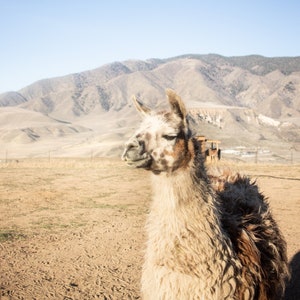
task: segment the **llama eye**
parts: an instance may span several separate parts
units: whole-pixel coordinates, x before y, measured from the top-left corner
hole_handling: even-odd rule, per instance
[[[163,135],[162,137],[166,140],[171,141],[175,139],[176,139],[177,135]]]

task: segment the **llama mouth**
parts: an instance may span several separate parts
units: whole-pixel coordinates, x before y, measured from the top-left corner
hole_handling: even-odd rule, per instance
[[[138,168],[143,168],[148,169],[150,167],[152,160],[150,156],[148,156],[144,158],[141,158],[133,160],[129,159],[125,159],[125,160],[129,166],[132,166]]]
[[[152,157],[146,153],[144,153],[141,155],[136,152],[137,151],[132,151],[131,149],[127,149],[122,156],[122,160],[126,161],[126,163],[130,166],[132,166],[138,168],[149,168],[152,162]]]

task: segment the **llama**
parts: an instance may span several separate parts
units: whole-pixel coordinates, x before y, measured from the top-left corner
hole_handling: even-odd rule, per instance
[[[256,185],[247,177],[229,174],[218,179],[212,184],[213,178],[208,176],[204,164],[204,158],[201,152],[199,141],[192,137],[188,124],[186,108],[180,97],[172,90],[166,90],[171,111],[155,113],[134,98],[135,106],[144,118],[140,128],[127,142],[122,158],[130,165],[152,171],[153,199],[146,224],[148,239],[144,263],[142,271],[141,290],[144,299],[164,300],[162,299],[179,300],[198,299],[205,300],[242,299],[277,300],[281,298],[284,292],[286,279],[288,275],[286,244],[270,212],[268,204]]]

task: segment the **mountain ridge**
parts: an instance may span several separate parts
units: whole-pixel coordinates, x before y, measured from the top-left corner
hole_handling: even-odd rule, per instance
[[[257,55],[241,57],[227,57],[215,54],[200,55],[196,54],[187,54],[165,59],[129,60],[107,64],[95,69],[54,78],[40,80],[18,91],[0,94],[0,124],[6,122],[6,126],[0,128],[0,142],[3,148],[14,149],[11,155],[28,155],[31,150],[33,155],[42,155],[30,149],[30,145],[36,147],[40,144],[45,148],[53,146],[57,155],[72,155],[73,145],[82,145],[83,152],[78,149],[73,153],[85,155],[91,150],[96,155],[119,155],[124,141],[139,119],[132,106],[130,98],[134,94],[151,107],[162,109],[166,107],[164,92],[165,88],[173,88],[183,99],[193,112],[192,117],[196,134],[209,134],[224,140],[224,147],[235,147],[239,144],[266,147],[277,153],[281,152],[277,144],[281,144],[284,149],[294,148],[298,150],[300,141],[300,57],[288,57],[268,58]],[[8,108],[24,112],[24,121],[18,125],[13,117],[8,117]],[[35,113],[48,120],[52,126],[30,122],[30,113]],[[21,136],[27,135],[26,143],[29,149],[22,149],[22,138],[16,143],[17,129]],[[15,137],[9,141],[10,135]],[[14,135],[9,131],[14,129]],[[43,126],[48,130],[41,130]],[[67,147],[70,151],[64,151]]]

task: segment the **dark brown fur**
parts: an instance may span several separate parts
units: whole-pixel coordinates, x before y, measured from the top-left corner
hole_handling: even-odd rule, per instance
[[[236,175],[232,181],[225,182],[223,189],[218,191],[219,200],[222,222],[224,229],[229,235],[234,248],[242,264],[242,275],[245,286],[252,286],[256,282],[254,299],[263,300],[278,300],[283,296],[285,285],[285,276],[288,272],[287,265],[286,244],[280,231],[276,223],[271,214],[269,206],[264,196],[259,192],[255,182],[251,183],[249,178]],[[239,294],[238,299],[242,299],[243,287],[236,292]]]
[[[224,230],[228,235],[232,243],[233,248],[241,263],[242,267],[242,283],[236,291],[236,299],[244,299],[245,290],[251,289],[254,284],[252,299],[259,300],[277,300],[282,299],[285,289],[286,281],[289,276],[286,243],[280,230],[271,213],[267,199],[259,191],[255,181],[251,181],[249,177],[242,176],[238,173],[233,173],[228,169],[214,176],[210,174],[208,178],[217,195],[217,202],[221,218],[221,222]],[[197,167],[199,177],[205,178],[206,170],[204,166],[204,159],[201,154],[199,141],[193,139],[194,145],[197,154],[194,160]]]

